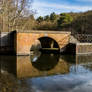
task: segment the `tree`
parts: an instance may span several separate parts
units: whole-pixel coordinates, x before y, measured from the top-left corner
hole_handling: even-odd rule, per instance
[[[72,26],[73,24],[73,29],[74,29],[76,33],[85,34],[92,34],[92,11],[87,11],[89,12],[82,13],[81,16],[79,16],[73,21]]]
[[[29,17],[31,20],[35,20],[33,13],[32,15],[29,16]]]
[[[36,25],[36,21],[35,21],[34,15],[30,15],[29,17],[26,17],[21,20],[21,25],[23,23],[23,28],[22,28],[23,30],[30,30],[35,28],[35,25]],[[26,21],[27,21],[27,22]],[[26,23],[25,23],[26,22]]]
[[[44,21],[50,21],[50,19],[49,15],[47,15],[44,17]]]
[[[32,0],[1,0],[1,2],[2,6],[0,6],[0,10],[2,10],[2,14],[3,18],[2,17],[3,21],[3,29],[1,30],[6,31],[7,31],[16,29],[17,25],[16,27],[17,23],[20,24],[18,23],[22,17],[28,16],[33,13],[33,12],[28,9],[32,9],[30,7],[32,3]]]
[[[43,20],[43,17],[41,16],[37,18],[37,20],[40,24]]]
[[[56,20],[57,16],[54,12],[50,14],[50,20],[53,22]]]
[[[60,17],[57,21],[58,28],[63,28],[65,26],[70,24],[73,20],[73,18],[68,14],[63,13],[59,15],[61,16]]]

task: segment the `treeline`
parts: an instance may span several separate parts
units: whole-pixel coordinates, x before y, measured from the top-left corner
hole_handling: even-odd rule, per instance
[[[86,11],[88,12],[80,13],[79,14],[72,22],[72,26],[73,32],[74,32],[82,34],[92,34],[92,11]]]
[[[72,13],[67,13],[55,14],[54,12],[49,15],[43,16],[45,17],[39,16],[38,18],[34,18],[34,13],[36,13],[32,10],[29,10],[32,8],[28,8],[31,6],[32,2],[32,0],[0,0],[0,31],[5,32],[10,32],[10,31],[18,29],[23,30],[47,30],[52,31],[50,30],[67,31],[72,31],[72,33],[77,34],[75,33],[86,34],[92,34],[92,11],[88,11],[83,13],[76,13],[70,12]]]
[[[64,13],[58,14],[58,15],[54,13],[54,12],[49,15],[43,16],[45,17],[39,16],[39,17],[35,19],[34,16],[35,15],[31,15],[28,17],[22,17],[20,20],[19,24],[17,23],[18,24],[17,27],[19,29],[23,28],[21,29],[26,30],[47,30],[52,31],[50,30],[63,31],[72,31],[73,34],[78,34],[76,33],[85,34],[92,34],[92,11],[87,11],[89,12],[79,13]]]
[[[72,16],[70,14],[62,13],[60,15],[56,15],[54,12],[49,15],[43,17],[41,16],[36,19],[37,24],[36,28],[40,30],[62,30],[60,29],[65,30],[63,29],[69,27],[69,26],[73,20]]]
[[[72,31],[72,33],[77,34],[75,33],[86,34],[92,34],[92,11],[86,11],[88,12],[80,13],[62,13],[58,15],[54,13],[52,13],[49,15],[43,17],[41,16],[36,19],[36,24],[35,29],[42,30],[56,30],[63,31],[61,30],[66,31]]]

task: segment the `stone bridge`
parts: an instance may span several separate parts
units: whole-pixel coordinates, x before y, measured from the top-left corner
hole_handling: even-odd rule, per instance
[[[15,40],[16,38],[16,45],[15,43],[16,48],[15,46],[16,52],[19,56],[20,55],[30,54],[30,51],[34,49],[35,47],[37,48],[41,48],[45,50],[49,50],[47,49],[54,50],[58,50],[62,51],[63,48],[68,44],[69,44],[70,40],[70,37],[71,33],[69,32],[52,31],[35,31],[27,32],[29,31],[24,32],[18,31],[20,32],[16,31],[16,36]]]
[[[60,52],[64,54],[64,53],[71,54],[91,54],[92,52],[92,43],[81,43],[76,39],[72,36],[71,37],[71,32],[57,31],[35,31],[37,30],[31,31],[33,30],[27,31],[25,30],[24,32],[19,30],[17,31],[13,31],[9,33],[8,32],[6,33],[1,33],[0,36],[0,54],[13,54],[13,53],[17,55],[30,55],[30,54],[32,51],[33,50],[51,51],[57,52],[56,51]]]

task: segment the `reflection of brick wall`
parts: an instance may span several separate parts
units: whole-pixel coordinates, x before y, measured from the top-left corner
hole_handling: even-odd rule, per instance
[[[92,54],[92,43],[78,43],[76,46],[76,54]]]
[[[60,60],[60,62],[56,61],[59,62],[55,65],[56,66],[51,69],[52,70],[45,71],[41,71],[33,66],[32,63],[32,61],[31,61],[29,56],[23,56],[25,57],[21,56],[19,57],[17,57],[17,76],[18,78],[31,77],[35,77],[44,76],[45,72],[47,75],[59,74],[57,73],[65,74],[69,73],[69,71],[70,65],[66,62],[68,61],[61,59],[63,58],[58,59]],[[50,61],[50,65],[51,63],[52,62],[54,61]]]
[[[76,60],[77,64],[86,65],[87,64],[92,63],[92,55],[76,55]],[[92,68],[91,67],[91,69],[92,69]]]

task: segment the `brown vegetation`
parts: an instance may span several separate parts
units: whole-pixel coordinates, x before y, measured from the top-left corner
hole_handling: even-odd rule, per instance
[[[1,31],[8,31],[13,30],[19,28],[23,29],[21,28],[24,27],[29,20],[26,20],[25,17],[30,17],[28,16],[32,15],[33,12],[30,10],[29,12],[29,8],[31,7],[32,0],[28,1],[30,0],[0,0],[0,27]],[[23,23],[22,21],[23,19]]]
[[[72,31],[73,34],[79,33],[82,34],[92,34],[92,11],[88,11],[83,13],[72,13],[74,12],[68,13],[64,13],[58,14],[58,15],[54,13],[54,12],[49,15],[47,15],[43,17],[41,16],[36,19],[35,19],[33,14],[35,13],[31,10],[30,12],[29,9],[30,5],[31,7],[32,1],[28,2],[30,0],[1,0],[0,3],[0,31],[9,31],[18,29],[25,30],[32,30],[30,29],[39,30],[56,30],[63,31],[61,30],[68,31]]]

